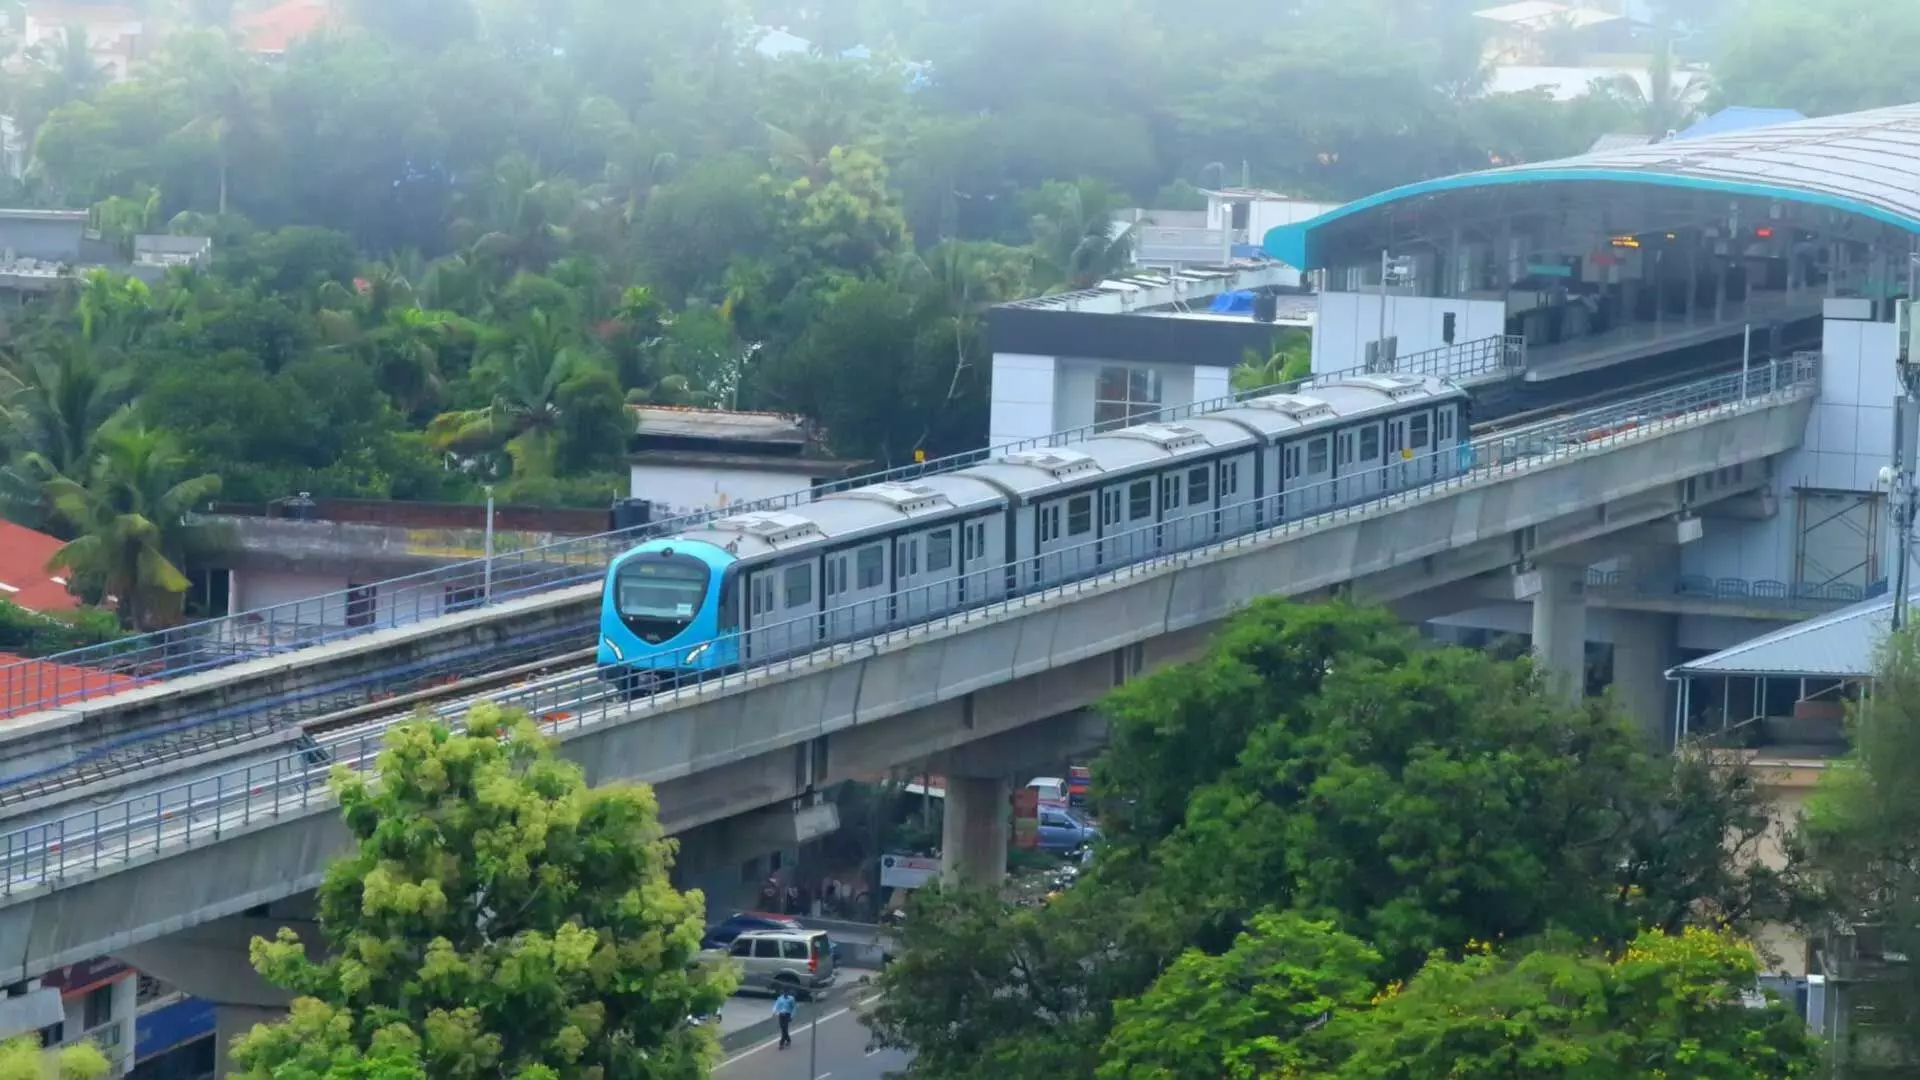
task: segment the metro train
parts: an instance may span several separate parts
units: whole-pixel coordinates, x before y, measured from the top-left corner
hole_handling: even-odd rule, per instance
[[[843,490],[783,511],[742,513],[639,545],[612,561],[605,581],[597,659],[600,676],[633,693],[816,648],[980,603],[1041,589],[1131,563],[1433,482],[1468,467],[1469,395],[1435,377],[1376,375],[1331,382],[1302,393],[1267,395],[1175,423],[1152,422],[1096,435],[1072,446],[1021,451],[946,473]]]

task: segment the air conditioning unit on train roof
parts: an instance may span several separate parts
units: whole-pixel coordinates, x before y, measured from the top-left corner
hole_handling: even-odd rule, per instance
[[[1005,464],[1025,466],[1042,470],[1057,479],[1099,469],[1098,463],[1089,455],[1080,451],[1063,448],[1046,448],[1009,453],[997,460]]]
[[[811,520],[796,514],[776,511],[741,513],[713,521],[707,527],[713,531],[739,533],[774,544],[810,538],[821,534],[817,524]]]
[[[896,482],[881,482],[848,490],[837,494],[835,498],[858,499],[883,503],[904,514],[913,514],[932,509],[950,508],[953,504],[945,494],[923,484]]]
[[[1186,450],[1209,445],[1205,437],[1197,430],[1180,424],[1155,422],[1104,433],[1100,438],[1124,438],[1150,442],[1168,453],[1178,453]]]
[[[1381,392],[1394,399],[1398,399],[1422,392],[1427,389],[1426,380],[1420,376],[1401,374],[1376,374],[1350,377],[1341,381],[1350,384],[1364,386]]]
[[[1320,399],[1304,395],[1290,394],[1275,394],[1255,398],[1243,403],[1243,407],[1263,409],[1280,413],[1298,421],[1303,422],[1333,415],[1333,410],[1330,404]]]

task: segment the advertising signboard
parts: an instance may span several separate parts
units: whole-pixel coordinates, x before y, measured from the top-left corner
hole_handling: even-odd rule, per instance
[[[941,871],[941,859],[916,856],[889,854],[881,858],[881,884],[883,888],[916,889],[938,879]]]

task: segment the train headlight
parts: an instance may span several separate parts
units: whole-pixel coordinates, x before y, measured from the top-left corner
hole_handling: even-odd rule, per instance
[[[684,664],[691,665],[697,663],[709,650],[711,643],[706,643],[698,646],[687,652],[683,658]]]
[[[603,643],[613,654],[617,660],[624,661],[624,653],[616,643],[609,637],[603,637]]]

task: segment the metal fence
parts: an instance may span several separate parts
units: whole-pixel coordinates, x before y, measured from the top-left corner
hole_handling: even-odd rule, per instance
[[[1624,598],[1704,600],[1776,609],[1822,612],[1851,605],[1885,590],[1885,581],[1864,587],[1847,583],[1789,583],[1776,580],[1688,575],[1666,578],[1643,578],[1619,571],[1590,570],[1587,587],[1589,592]]]
[[[1001,454],[1079,442],[1116,425],[1088,425],[1044,436],[864,475],[775,498],[717,509],[627,529],[499,554],[324,595],[70,651],[44,659],[0,667],[0,718],[119,694],[133,687],[123,680],[162,682],[218,668],[408,625],[524,597],[597,582],[612,558],[644,540],[684,531],[715,518],[752,511],[777,510],[809,502],[823,495],[883,481],[903,481],[962,468]],[[1398,361],[1400,372],[1450,378],[1510,371],[1524,362],[1525,344],[1515,337],[1493,337],[1415,354]],[[1266,394],[1295,391],[1367,372],[1351,369],[1179,406],[1128,419],[1123,424],[1181,420]],[[94,677],[80,679],[54,665],[88,670]]]
[[[1177,519],[1162,551],[1126,566],[1103,567],[1091,544],[1046,554],[1057,569],[1073,568],[1068,580],[909,621],[896,614],[935,598],[927,586],[843,609],[872,619],[876,631],[858,642],[809,647],[630,702],[586,670],[488,698],[529,712],[552,734],[635,715],[673,709],[690,700],[847,657],[982,622],[1217,554],[1400,509],[1581,456],[1603,453],[1639,439],[1811,396],[1817,390],[1817,358],[1803,357],[1755,372],[1750,379],[1725,376],[1533,426],[1523,453],[1506,432],[1388,467],[1413,467],[1439,477],[1428,484],[1221,538],[1211,510]],[[330,768],[371,769],[387,730],[407,717],[387,716],[268,760],[9,832],[0,838],[0,897],[59,885],[65,877],[180,845],[210,840],[265,820],[331,805],[327,784]],[[472,701],[435,709],[442,718],[458,721]],[[1312,493],[1309,489],[1273,497],[1269,509],[1279,516],[1280,500]],[[811,631],[821,620],[812,614],[791,624]]]

